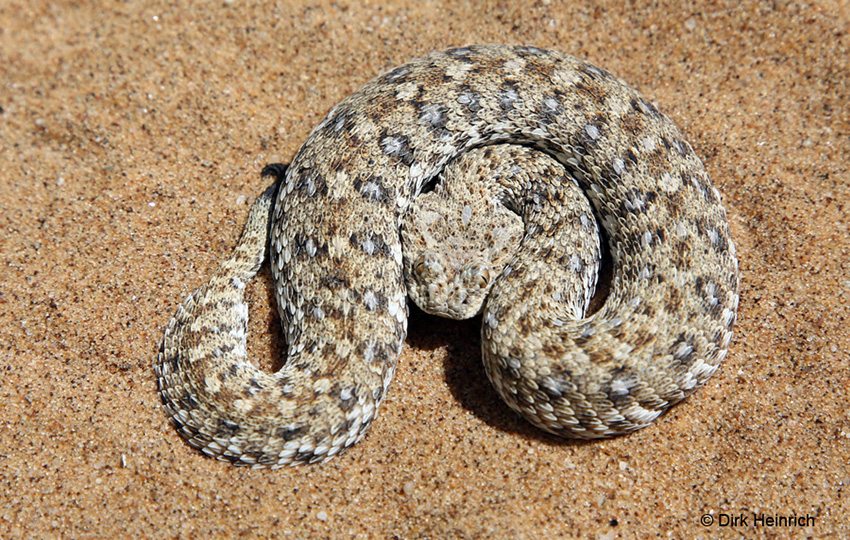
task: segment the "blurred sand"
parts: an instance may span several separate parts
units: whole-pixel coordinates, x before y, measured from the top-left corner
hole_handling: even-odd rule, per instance
[[[846,389],[850,380],[850,308],[848,14],[847,2],[784,3],[642,3],[600,2],[593,7],[550,1],[371,3],[328,2],[262,5],[235,0],[186,9],[164,2],[3,2],[0,6],[0,302],[3,426],[0,435],[0,538],[647,538],[837,538],[850,536],[850,421]],[[564,443],[535,430],[513,415],[491,390],[480,365],[477,323],[451,323],[416,314],[391,393],[366,440],[326,465],[269,472],[238,469],[204,458],[182,442],[161,411],[151,368],[164,327],[184,295],[204,281],[234,243],[252,200],[264,188],[258,172],[267,162],[288,161],[310,130],[334,104],[374,75],[429,50],[477,42],[523,42],[583,56],[635,85],[678,123],[703,159],[728,208],[742,271],[740,321],[728,360],[707,387],[649,428],[626,438],[587,444]],[[251,352],[268,359],[279,347],[266,274],[252,286]],[[804,527],[756,525],[752,514],[813,516]],[[719,527],[720,514],[748,517],[734,527]],[[699,523],[704,513],[716,519],[708,528]]]

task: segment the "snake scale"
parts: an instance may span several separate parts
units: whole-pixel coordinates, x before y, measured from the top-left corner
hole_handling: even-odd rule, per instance
[[[495,206],[498,199],[522,219],[518,230],[476,221],[466,201],[439,203],[427,212],[460,212],[478,233],[485,247],[502,241],[509,253],[489,269],[478,267],[464,278],[483,290],[482,354],[487,374],[503,400],[536,426],[564,437],[586,439],[609,437],[641,429],[707,381],[726,356],[738,307],[738,266],[725,212],[701,162],[674,124],[632,88],[602,69],[558,52],[523,46],[470,46],[430,54],[380,75],[334,107],[309,136],[288,167],[267,169],[280,180],[257,199],[236,249],[208,281],[185,300],[167,327],[155,367],[158,389],[168,415],[185,441],[205,454],[240,465],[267,467],[322,462],[361,440],[390,386],[407,331],[407,286],[440,270],[439,255],[407,253],[399,231],[403,224],[421,234],[411,209],[421,191],[462,160],[484,161],[502,144],[544,156],[544,177],[497,174],[480,188]],[[246,360],[247,307],[242,293],[269,251],[275,294],[287,345],[287,363],[275,374],[262,371]],[[613,265],[607,298],[597,311],[585,317],[587,291],[575,284],[592,280],[600,255],[572,251],[574,234],[595,230],[597,222]],[[463,191],[458,176],[477,175],[475,163],[462,164],[442,182]],[[584,206],[573,206],[575,189],[584,194]],[[591,248],[601,240],[578,240]]]

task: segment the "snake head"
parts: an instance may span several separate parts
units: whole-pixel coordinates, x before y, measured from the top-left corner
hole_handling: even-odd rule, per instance
[[[401,232],[405,279],[410,298],[425,312],[457,320],[471,318],[481,312],[491,287],[513,256],[522,237],[523,227],[520,217],[500,204],[495,204],[480,196],[476,198],[479,186],[473,185],[448,191],[440,189],[420,195],[414,202],[403,220]]]
[[[477,260],[458,265],[452,262],[442,253],[431,251],[419,253],[410,265],[410,269],[405,276],[409,296],[420,309],[431,314],[458,320],[470,318],[480,313],[493,282],[491,268],[485,261]]]

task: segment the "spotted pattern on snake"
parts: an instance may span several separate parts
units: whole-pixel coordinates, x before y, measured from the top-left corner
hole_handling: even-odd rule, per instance
[[[585,315],[596,285],[601,256],[600,235],[590,204],[577,182],[562,165],[547,154],[529,147],[507,144],[501,144],[472,149],[462,154],[447,165],[433,191],[419,195],[405,215],[401,227],[405,281],[410,299],[428,313],[458,320],[476,316],[487,305],[487,320],[497,320],[499,316],[494,314],[501,302],[499,294],[493,292],[494,284],[510,275],[514,281],[524,274],[522,296],[540,299],[548,304],[535,308],[535,312],[577,319]]]
[[[738,266],[724,208],[698,157],[672,122],[632,88],[602,69],[558,52],[522,46],[472,46],[429,54],[381,75],[338,104],[314,130],[295,155],[275,195],[272,187],[258,199],[232,258],[182,304],[168,326],[156,365],[157,385],[167,413],[186,441],[206,454],[241,466],[268,467],[320,462],[339,454],[362,438],[387,393],[407,331],[407,310],[400,226],[416,196],[454,159],[473,148],[508,143],[534,147],[558,161],[586,194],[604,234],[613,264],[610,289],[602,307],[587,317],[571,318],[541,270],[571,264],[565,258],[546,254],[545,235],[524,233],[522,245],[543,255],[545,264],[527,262],[501,274],[493,283],[482,324],[482,355],[488,376],[503,399],[533,424],[564,437],[592,439],[624,434],[644,427],[707,381],[726,356],[737,311]],[[287,363],[276,373],[263,372],[245,359],[247,310],[242,291],[262,261],[267,236],[276,299],[287,345]]]

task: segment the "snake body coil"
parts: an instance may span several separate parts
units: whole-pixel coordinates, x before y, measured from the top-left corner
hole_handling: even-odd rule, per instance
[[[536,194],[545,211],[535,214],[543,222],[525,230],[516,260],[494,280],[483,319],[482,346],[487,375],[509,405],[539,427],[566,437],[601,438],[641,429],[705,382],[725,357],[736,316],[738,269],[725,212],[698,157],[671,121],[626,84],[583,61],[551,51],[515,46],[474,46],[430,54],[379,76],[336,106],[314,130],[292,160],[276,196],[271,189],[258,199],[235,253],[207,283],[188,297],[168,326],[156,368],[158,385],[166,410],[183,437],[206,454],[241,465],[272,466],[323,461],[357,442],[374,418],[390,384],[406,333],[407,311],[400,224],[423,186],[442,172],[447,163],[474,147],[510,143],[533,147],[554,158],[585,193],[604,232],[614,265],[610,292],[601,309],[586,318],[576,317],[546,271],[582,272],[561,241],[553,242],[546,216],[564,217],[558,187]],[[267,237],[277,300],[288,348],[286,365],[275,374],[263,372],[245,360],[247,309],[241,294],[261,263]],[[524,252],[535,252],[538,263],[524,259]]]

